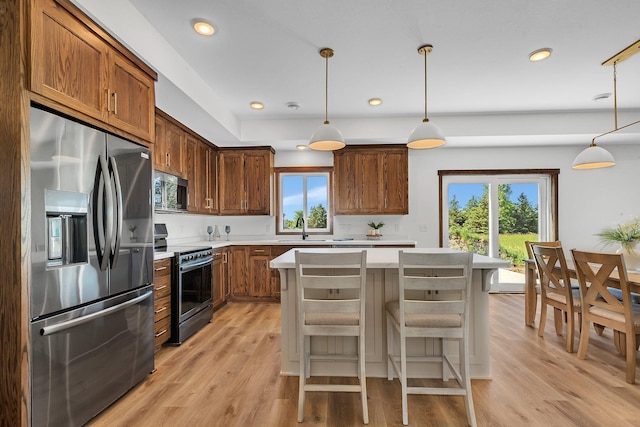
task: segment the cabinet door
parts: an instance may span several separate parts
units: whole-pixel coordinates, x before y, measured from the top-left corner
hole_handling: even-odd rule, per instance
[[[207,175],[206,179],[207,183],[207,200],[204,201],[207,208],[208,213],[215,214],[219,213],[218,204],[218,151],[212,147],[208,146],[207,154],[206,157],[208,161],[207,168]]]
[[[162,171],[166,171],[166,137],[167,121],[159,115],[156,115],[155,120],[155,139],[153,149],[153,161],[154,169]]]
[[[220,306],[224,303],[224,273],[223,271],[226,266],[223,262],[222,252],[216,250],[214,253],[213,270],[212,268],[213,280],[213,300],[212,304],[214,309],[218,308]]]
[[[107,103],[106,84],[107,58],[107,45],[59,5],[50,0],[39,0],[32,2],[31,51],[31,90],[99,120],[107,121],[106,101]]]
[[[382,212],[383,202],[382,164],[382,156],[378,151],[371,153],[358,153],[358,164],[356,169],[358,182],[357,185],[359,193],[360,205],[358,209],[359,213],[378,213]]]
[[[271,272],[269,267],[270,255],[251,255],[249,259],[250,264],[249,271],[249,282],[251,287],[250,296],[259,297],[267,297],[271,296]]]
[[[271,154],[269,151],[255,152],[250,151],[245,153],[245,159],[244,163],[246,180],[245,183],[246,196],[245,207],[245,213],[252,215],[267,215],[271,214],[271,188],[272,182],[271,171],[272,167],[271,160]]]
[[[108,87],[107,91],[109,98],[107,102],[107,107],[109,111],[108,122],[114,126],[149,141],[153,141],[154,123],[154,110],[155,100],[153,79],[116,52],[110,51],[110,67]]]
[[[199,204],[199,212],[209,214],[218,212],[217,203],[217,190],[216,186],[217,163],[217,155],[215,150],[209,145],[203,142],[199,142],[198,146],[197,163],[197,177]]]
[[[223,290],[224,294],[223,297],[224,301],[229,300],[231,296],[231,292],[230,277],[231,272],[230,270],[231,266],[229,254],[229,249],[225,248],[222,252],[223,274]]]
[[[248,296],[247,271],[248,263],[247,248],[242,246],[229,248],[229,255],[228,257],[230,265],[230,275],[229,279],[231,287],[231,294],[234,296]]]
[[[188,134],[185,136],[184,149],[184,163],[183,167],[185,179],[188,179],[188,203],[187,207],[189,212],[196,212],[200,211],[201,202],[203,197],[203,191],[199,176],[201,172],[198,167],[200,162],[198,149],[200,143]]]
[[[167,121],[165,133],[165,146],[166,150],[165,155],[165,167],[166,171],[178,176],[183,176],[183,152],[185,133],[177,126]]]
[[[383,212],[389,214],[409,214],[408,203],[408,152],[405,150],[389,151],[383,154],[383,174],[384,196]]]
[[[219,160],[220,172],[219,177],[220,181],[219,194],[219,213],[223,215],[235,215],[244,213],[244,206],[246,197],[245,190],[244,156],[240,151],[222,151],[219,155]]]
[[[357,153],[349,152],[334,154],[334,177],[335,181],[334,188],[334,202],[335,206],[334,211],[337,214],[352,214],[358,212],[359,200],[358,188],[359,186],[357,160],[358,158]]]

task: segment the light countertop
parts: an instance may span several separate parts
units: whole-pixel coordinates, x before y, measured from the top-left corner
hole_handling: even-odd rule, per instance
[[[417,241],[409,240],[344,240],[339,238],[333,239],[310,238],[306,240],[291,238],[285,238],[281,239],[262,239],[240,240],[198,241],[181,243],[170,246],[195,246],[210,247],[214,249],[237,245],[245,246],[250,245],[289,246],[302,248],[310,246],[327,246],[326,250],[332,247],[340,246],[344,248],[358,246],[362,247],[381,246],[415,245]],[[173,257],[174,252],[156,252],[153,259],[158,260]]]
[[[398,251],[427,253],[440,252],[457,252],[455,249],[443,248],[367,248],[367,268],[379,268],[383,269],[390,268],[398,269]],[[510,262],[482,255],[474,254],[473,261],[473,269],[491,269],[506,268],[511,266]],[[274,268],[291,269],[295,268],[295,259],[294,250],[291,250],[274,259],[270,263],[270,267]],[[298,249],[305,252],[323,253],[334,252],[350,252],[355,250],[352,248],[309,248],[305,249],[299,248]]]

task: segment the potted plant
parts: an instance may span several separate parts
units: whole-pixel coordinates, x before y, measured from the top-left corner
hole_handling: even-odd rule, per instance
[[[627,268],[636,270],[640,268],[640,252],[636,247],[640,240],[640,219],[636,218],[630,222],[616,225],[616,226],[603,229],[601,232],[596,234],[600,239],[601,243],[605,246],[609,246],[613,244],[618,244],[619,248],[617,252],[623,254]]]
[[[385,225],[383,221],[376,224],[376,223],[372,221],[370,221],[367,225],[371,228],[370,229],[368,233],[369,236],[381,236],[380,229]]]

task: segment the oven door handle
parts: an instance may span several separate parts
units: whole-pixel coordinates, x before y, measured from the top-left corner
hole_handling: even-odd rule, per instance
[[[200,267],[204,266],[208,264],[212,264],[212,258],[207,259],[185,265],[184,266],[180,266],[180,272],[187,272]]]
[[[105,316],[112,313],[122,310],[130,306],[135,305],[151,296],[154,292],[149,291],[133,299],[100,311],[92,313],[88,315],[77,318],[41,328],[40,335],[45,336],[53,334]]]

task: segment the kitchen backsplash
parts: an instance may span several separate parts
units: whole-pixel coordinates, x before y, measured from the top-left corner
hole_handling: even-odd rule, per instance
[[[209,225],[213,226],[217,225],[221,236],[220,240],[226,240],[224,229],[226,225],[231,225],[230,240],[269,239],[276,238],[275,229],[275,218],[271,216],[218,216],[196,215],[183,213],[175,214],[168,214],[154,213],[154,223],[166,223],[169,236],[167,240],[171,244],[176,244],[198,240],[206,240],[208,236],[206,229]],[[377,223],[384,221],[385,225],[381,230],[382,240],[412,239],[407,230],[403,229],[403,216],[355,216],[335,216],[334,221],[334,228],[333,237],[348,237],[356,239],[364,239],[369,228],[366,223],[373,221]]]

